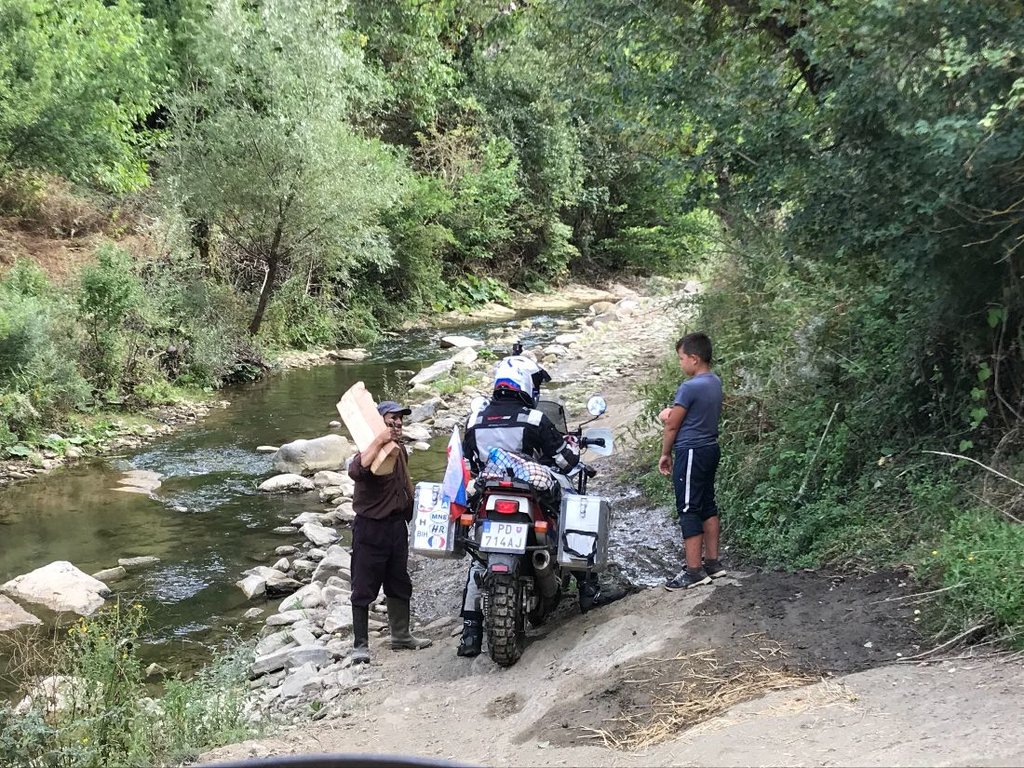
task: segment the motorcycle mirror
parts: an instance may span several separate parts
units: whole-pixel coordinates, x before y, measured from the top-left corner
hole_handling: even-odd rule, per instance
[[[594,395],[587,401],[587,410],[593,417],[598,417],[604,414],[607,410],[607,404],[604,398],[598,395]]]

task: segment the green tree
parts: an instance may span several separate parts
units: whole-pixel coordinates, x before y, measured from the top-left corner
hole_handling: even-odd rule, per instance
[[[135,0],[70,0],[58,4],[41,0],[0,0],[0,175],[6,167],[51,170],[79,182],[92,183],[114,191],[131,190],[147,183],[146,152],[151,135],[139,127],[154,107],[166,78],[165,39],[158,27],[144,19]]]
[[[297,269],[307,271],[307,284],[324,281],[346,284],[353,268],[364,263],[388,265],[393,257],[379,217],[399,200],[404,169],[382,143],[362,136],[354,126],[367,118],[380,96],[380,84],[364,65],[356,34],[340,25],[330,3],[317,0],[269,0],[256,6],[236,0],[219,0],[191,46],[195,60],[187,74],[188,86],[171,100],[171,129],[165,169],[169,197],[189,218],[211,224],[224,240],[224,251],[235,260],[235,272],[255,274],[259,298],[248,329],[257,335],[275,287]]]

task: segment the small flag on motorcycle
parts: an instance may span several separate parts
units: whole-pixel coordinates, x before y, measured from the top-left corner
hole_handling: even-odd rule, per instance
[[[462,444],[458,427],[454,427],[447,449],[447,465],[441,486],[440,499],[450,504],[450,519],[456,519],[467,510],[467,488],[470,476],[469,470],[463,455]]]

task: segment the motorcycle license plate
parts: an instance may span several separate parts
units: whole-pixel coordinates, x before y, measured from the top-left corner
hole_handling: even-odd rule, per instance
[[[480,545],[480,549],[484,551],[511,553],[521,553],[525,551],[529,525],[525,524],[484,520],[482,529]]]

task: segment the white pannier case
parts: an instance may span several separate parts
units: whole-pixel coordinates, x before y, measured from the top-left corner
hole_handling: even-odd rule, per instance
[[[410,549],[415,553],[429,557],[442,558],[461,558],[465,553],[464,548],[456,546],[456,531],[457,521],[450,519],[450,505],[441,499],[441,483],[419,482],[415,486],[413,517],[410,527]]]
[[[569,570],[583,570],[602,571],[607,565],[607,554],[610,519],[610,505],[604,497],[567,494],[562,497],[558,535],[558,565]]]

